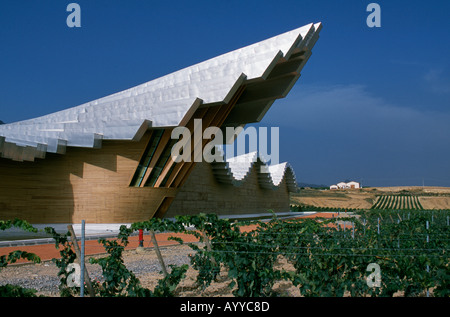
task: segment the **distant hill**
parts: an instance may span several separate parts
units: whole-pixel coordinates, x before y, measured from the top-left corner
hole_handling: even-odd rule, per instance
[[[1,120],[0,120],[0,124],[6,124]]]
[[[317,188],[329,188],[329,186],[327,185],[322,185],[306,183],[298,183],[298,187],[302,187]]]

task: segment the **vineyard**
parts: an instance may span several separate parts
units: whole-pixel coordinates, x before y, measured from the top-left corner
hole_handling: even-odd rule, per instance
[[[390,210],[422,210],[424,209],[421,204],[418,196],[412,195],[382,195],[377,197],[377,199],[371,209]]]
[[[344,210],[349,210],[354,209],[365,210],[377,208],[385,203],[384,207],[393,210],[439,210],[450,209],[450,187],[437,187],[401,186],[399,187],[370,187],[358,189],[334,190],[308,189],[303,189],[291,195],[291,204],[296,205],[313,210],[321,210],[317,208],[328,208]],[[390,201],[390,206],[387,202]]]
[[[449,211],[400,211],[396,212],[373,210],[352,217],[279,220],[275,217],[269,221],[251,221],[239,222],[221,219],[214,215],[183,216],[172,221],[156,219],[133,224],[129,227],[122,226],[117,239],[99,239],[105,250],[105,257],[90,258],[90,263],[99,265],[102,269],[104,279],[91,290],[93,296],[174,296],[176,288],[185,276],[188,265],[172,266],[153,290],[142,286],[138,278],[123,263],[123,251],[131,234],[140,229],[153,232],[185,233],[196,237],[200,243],[187,243],[193,252],[190,256],[190,265],[197,273],[196,280],[198,288],[205,289],[215,282],[220,275],[226,274],[229,287],[235,297],[258,297],[277,296],[273,285],[278,281],[286,281],[298,288],[301,296],[309,297],[324,296],[329,297],[352,296],[425,296],[446,297],[450,296],[449,239]],[[77,258],[69,242],[69,235],[59,235],[51,228],[46,228],[55,238],[55,246],[59,248],[61,259],[53,259],[59,268],[60,288],[61,296],[79,296],[79,287],[68,286],[68,278],[72,272],[68,268]],[[22,257],[39,263],[39,258],[26,252],[17,251],[12,254],[0,257],[0,269]],[[7,296],[34,296],[34,291],[11,285],[0,286],[0,294]],[[32,226],[20,221],[0,222],[0,230],[16,225],[33,231]],[[185,243],[181,238],[174,235],[173,240],[181,244]],[[282,261],[290,266],[278,266]]]

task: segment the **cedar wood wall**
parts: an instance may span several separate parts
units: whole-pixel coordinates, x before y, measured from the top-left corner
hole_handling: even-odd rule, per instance
[[[284,183],[278,190],[264,190],[258,187],[256,169],[252,170],[251,174],[243,186],[239,187],[219,184],[215,179],[210,165],[206,163],[197,163],[188,179],[180,189],[171,188],[131,187],[129,185],[143,151],[149,139],[149,132],[139,142],[125,141],[103,141],[102,149],[93,149],[68,147],[65,155],[47,153],[46,159],[38,159],[34,162],[17,162],[0,158],[0,220],[19,218],[35,224],[44,223],[80,223],[82,219],[89,223],[130,223],[149,219],[153,216],[165,197],[175,197],[165,217],[171,217],[177,214],[194,214],[200,212],[223,214],[265,212],[270,209],[277,211],[289,211],[289,194]]]

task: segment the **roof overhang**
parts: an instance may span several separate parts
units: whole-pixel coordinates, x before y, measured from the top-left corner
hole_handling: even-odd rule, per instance
[[[32,161],[36,158],[45,158],[46,152],[64,154],[66,147],[100,148],[103,140],[139,140],[149,128],[175,127],[181,125],[199,108],[229,103],[235,96],[238,91],[243,92],[221,126],[237,126],[260,121],[275,100],[286,96],[300,76],[301,71],[311,54],[311,50],[318,38],[322,23],[312,23],[257,43],[219,56],[129,89],[71,108],[33,119],[8,124],[0,125],[0,157],[19,161]]]

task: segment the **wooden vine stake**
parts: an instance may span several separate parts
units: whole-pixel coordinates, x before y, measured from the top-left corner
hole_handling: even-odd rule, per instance
[[[67,227],[71,235],[71,242],[76,254],[76,260],[79,265],[83,265],[84,267],[84,279],[90,296],[94,298],[95,295],[87,269],[85,263],[81,263],[81,253],[77,240],[75,233],[73,229],[72,225],[68,225]]]
[[[153,230],[150,230],[150,234],[152,242],[155,248],[155,251],[156,253],[161,266],[165,277],[168,275],[166,267],[157,242],[155,234]]]
[[[212,252],[212,250],[211,246],[210,241],[207,235],[203,230],[202,232],[201,232],[205,242],[206,247],[209,252]],[[217,264],[214,258],[215,257],[211,257],[211,262],[212,262],[214,266],[215,265]]]

